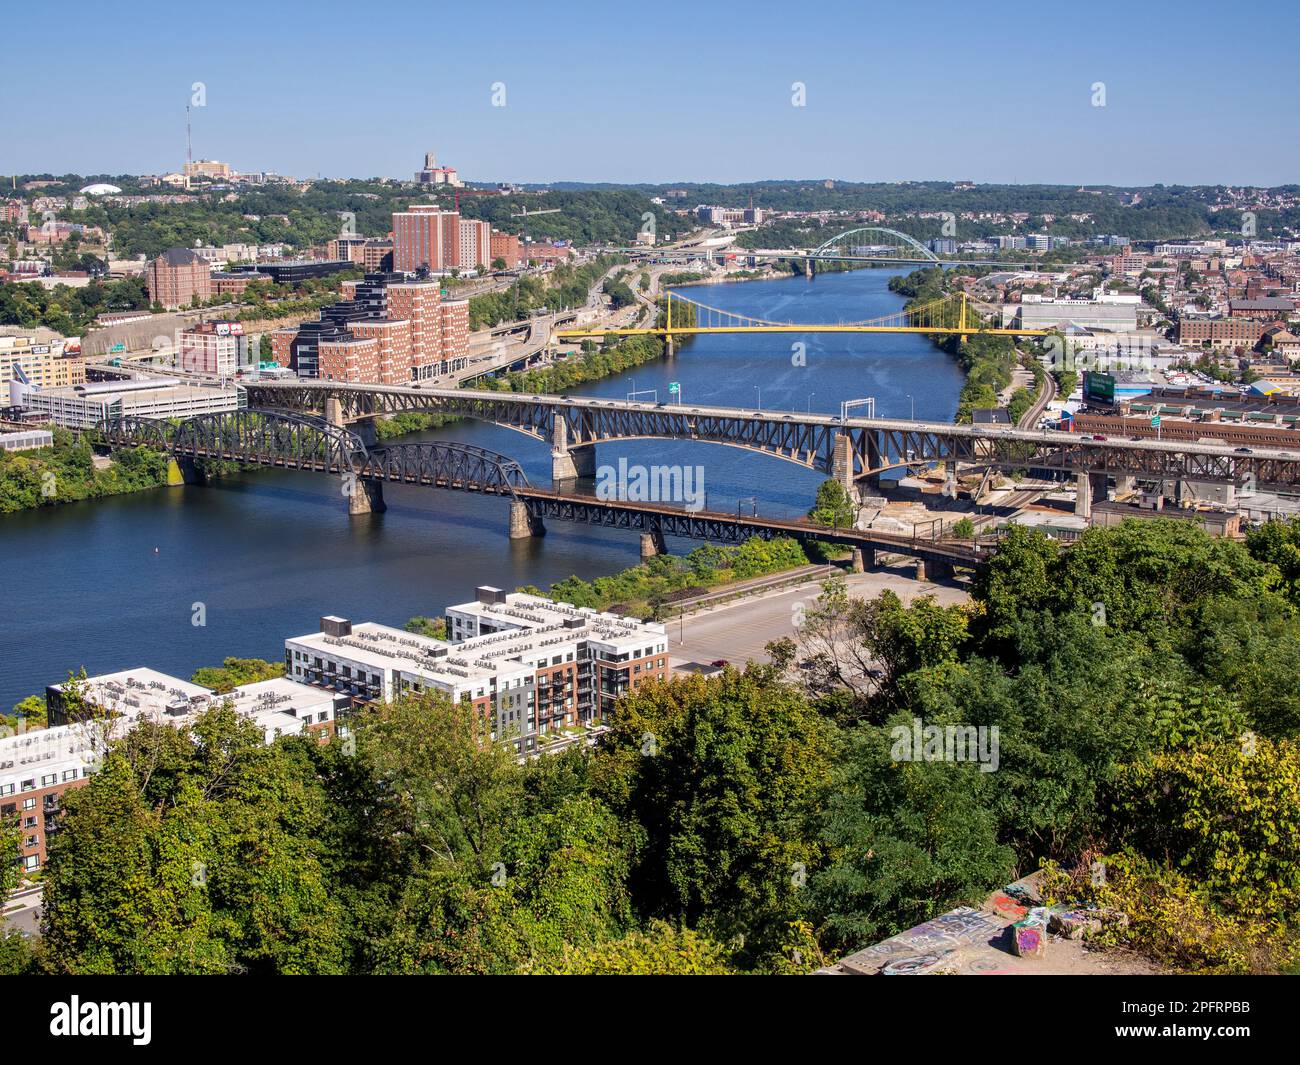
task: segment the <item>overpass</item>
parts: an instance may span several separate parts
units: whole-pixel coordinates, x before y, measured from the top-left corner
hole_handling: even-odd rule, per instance
[[[1088,515],[1092,502],[1104,497],[1106,478],[1217,483],[1290,492],[1300,490],[1300,453],[1276,449],[1237,449],[1223,444],[1142,439],[1098,439],[1085,435],[1027,428],[1009,428],[728,407],[638,403],[604,398],[543,395],[463,389],[432,389],[336,382],[290,381],[247,385],[250,407],[320,414],[337,426],[411,410],[468,418],[507,428],[551,446],[553,480],[561,483],[596,474],[596,446],[602,442],[650,438],[695,441],[744,449],[834,477],[853,493],[863,485],[877,485],[883,471],[942,462],[955,477],[961,466],[1004,469],[1041,469],[1076,476],[1080,487],[1080,513]]]

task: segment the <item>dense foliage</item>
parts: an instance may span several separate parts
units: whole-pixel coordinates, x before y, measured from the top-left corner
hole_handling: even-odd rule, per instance
[[[91,446],[83,439],[77,439],[67,430],[55,428],[53,447],[20,452],[0,452],[0,513],[9,513],[32,508],[120,494],[164,485],[167,478],[167,455],[142,447],[115,451],[111,462],[96,467]]]
[[[71,793],[47,871],[43,942],[35,957],[0,950],[1,965],[55,972],[288,972],[481,973],[800,972],[987,892],[1044,863],[1056,898],[1097,901],[1129,913],[1128,929],[1109,933],[1185,971],[1277,971],[1295,962],[1300,905],[1300,711],[1293,680],[1300,670],[1300,616],[1272,559],[1276,529],[1245,544],[1211,538],[1185,523],[1155,520],[1090,531],[1068,550],[1031,531],[1013,531],[965,605],[854,599],[835,581],[773,650],[774,664],[642,685],[619,700],[600,745],[519,763],[507,746],[489,741],[480,718],[425,692],[357,713],[348,743],[284,737],[270,746],[229,710],[213,709],[188,731],[142,725],[116,746],[88,785]],[[998,730],[995,762],[900,756],[897,734],[920,722]],[[799,656],[803,683],[784,679]]]

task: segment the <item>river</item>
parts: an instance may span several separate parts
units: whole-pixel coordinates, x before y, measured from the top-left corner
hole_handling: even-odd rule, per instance
[[[505,502],[496,498],[385,484],[386,513],[349,518],[335,479],[307,473],[260,471],[204,486],[166,489],[0,517],[4,584],[0,599],[0,710],[83,667],[92,675],[143,664],[182,677],[228,656],[280,658],[285,637],[316,631],[323,613],[400,625],[415,614],[438,616],[445,605],[470,599],[476,586],[545,585],[573,574],[589,579],[638,562],[638,535],[553,522],[544,539],[509,541]],[[949,421],[955,412],[963,375],[951,360],[920,335],[699,336],[673,358],[571,392],[623,398],[632,390],[653,390],[666,402],[668,382],[680,382],[683,403],[837,412],[842,399],[874,395],[879,416],[911,417]],[[597,461],[702,466],[709,508],[733,509],[741,498],[757,497],[760,515],[805,513],[822,476],[774,459],[723,446],[663,441],[634,441],[599,445]],[[829,322],[879,317],[899,309],[903,300],[886,289],[892,271],[871,269],[803,278],[686,288],[682,293],[705,304],[768,319]],[[550,482],[549,446],[512,431],[463,422],[425,435],[481,445],[515,457],[535,484]],[[803,366],[792,360],[797,342],[804,343]],[[668,545],[676,553],[698,545],[682,540]]]

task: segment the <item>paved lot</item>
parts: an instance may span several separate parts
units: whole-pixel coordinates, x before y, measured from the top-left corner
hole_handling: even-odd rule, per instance
[[[768,661],[764,648],[769,641],[793,635],[795,612],[799,605],[809,608],[821,592],[817,582],[808,583],[756,597],[747,597],[685,618],[684,623],[674,618],[667,623],[671,654],[674,664],[686,661],[708,663],[722,658],[739,666],[749,660]],[[969,597],[965,589],[956,585],[919,582],[913,577],[914,565],[855,575],[848,577],[849,595],[861,599],[873,598],[886,588],[892,590],[907,604],[920,595],[933,594],[941,604],[948,605],[967,601]]]

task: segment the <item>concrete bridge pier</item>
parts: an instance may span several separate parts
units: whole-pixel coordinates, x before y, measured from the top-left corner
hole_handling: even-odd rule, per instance
[[[384,500],[382,481],[374,478],[354,477],[347,481],[348,494],[348,507],[350,515],[357,515],[382,512],[386,510],[386,504]]]
[[[832,454],[832,478],[839,482],[846,492],[851,502],[855,504],[861,501],[857,482],[855,478],[854,459],[851,441],[847,434],[840,433],[836,437]],[[868,486],[879,488],[879,474],[873,474],[864,478]]]
[[[199,469],[194,458],[187,455],[168,456],[167,481],[168,486],[194,485],[206,483],[206,478]]]
[[[596,474],[596,453],[594,444],[575,446],[569,446],[567,423],[561,418],[557,418],[553,429],[552,448],[552,478],[554,482],[562,483],[575,481],[581,478],[594,478]]]
[[[951,579],[954,572],[952,563],[946,559],[918,557],[916,561],[916,579],[920,581],[933,582]]]
[[[878,566],[877,558],[878,552],[874,547],[853,546],[851,556],[851,573],[862,573],[876,570]]]
[[[1076,474],[1076,493],[1075,514],[1086,519],[1090,519],[1093,503],[1106,501],[1107,478],[1105,473],[1081,473]]]
[[[658,555],[667,553],[666,542],[662,530],[659,525],[655,525],[640,535],[640,557],[643,562]]]
[[[331,425],[342,428],[345,424],[342,402],[337,397],[331,396],[327,396],[325,403],[325,420]]]
[[[517,499],[512,501],[510,505],[509,528],[509,539],[518,540],[545,535],[545,529],[540,518],[534,518],[529,511],[525,503]]]

